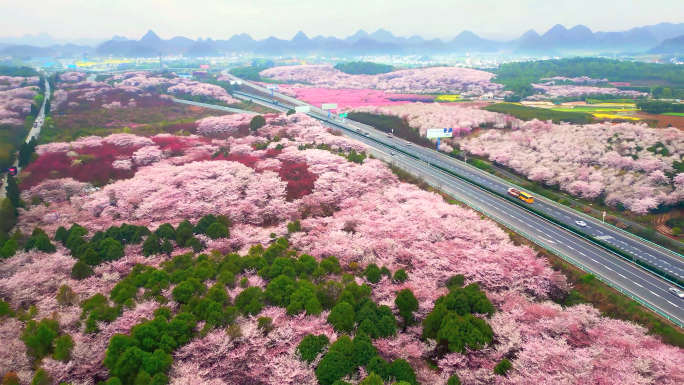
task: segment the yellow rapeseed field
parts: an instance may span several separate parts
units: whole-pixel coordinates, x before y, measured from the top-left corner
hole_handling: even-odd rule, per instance
[[[440,95],[434,100],[437,102],[453,102],[457,101],[461,99],[460,95]]]

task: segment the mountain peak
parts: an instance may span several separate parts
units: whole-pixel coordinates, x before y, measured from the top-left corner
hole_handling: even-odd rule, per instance
[[[205,41],[204,40],[202,37],[199,37],[196,41],[201,43]]]
[[[150,29],[140,40],[141,43],[154,44],[156,44],[162,42],[162,39],[154,32]]]
[[[298,31],[291,41],[308,41],[309,39],[307,35],[302,31]]]

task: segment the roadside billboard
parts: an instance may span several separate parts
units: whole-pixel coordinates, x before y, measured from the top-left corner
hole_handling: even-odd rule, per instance
[[[203,69],[209,69],[210,67],[210,65],[202,64],[204,65],[200,65],[200,68]]]
[[[68,63],[67,68],[72,69],[74,69],[78,67],[74,64],[69,64]]]
[[[297,106],[296,105],[295,110],[297,113],[303,112],[304,113],[310,112],[310,107],[308,106]]]
[[[337,109],[337,104],[335,103],[323,103],[321,107],[321,109],[326,110],[330,110]]]
[[[428,139],[433,138],[451,138],[453,135],[453,129],[451,128],[445,128],[441,129],[428,129],[427,132],[427,137]]]

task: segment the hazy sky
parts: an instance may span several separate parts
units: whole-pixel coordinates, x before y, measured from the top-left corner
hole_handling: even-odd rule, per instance
[[[78,37],[109,38],[115,34],[138,39],[150,28],[164,39],[179,35],[191,38],[206,37],[225,40],[236,33],[247,33],[258,40],[272,35],[288,40],[300,29],[310,37],[321,34],[327,36],[345,37],[361,29],[371,32],[383,27],[399,36],[418,34],[424,37],[450,38],[467,29],[485,37],[497,38],[516,37],[531,27],[541,33],[558,23],[569,27],[582,23],[595,31],[622,31],[638,26],[667,22],[684,23],[684,7],[681,0],[482,0],[352,0],[336,1],[314,0],[106,0],[0,0],[0,36],[21,36],[45,31],[56,38],[74,38]]]

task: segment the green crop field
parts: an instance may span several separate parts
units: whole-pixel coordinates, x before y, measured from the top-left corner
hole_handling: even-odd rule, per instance
[[[677,116],[684,117],[684,113],[668,112],[669,113],[665,113],[662,115]]]

